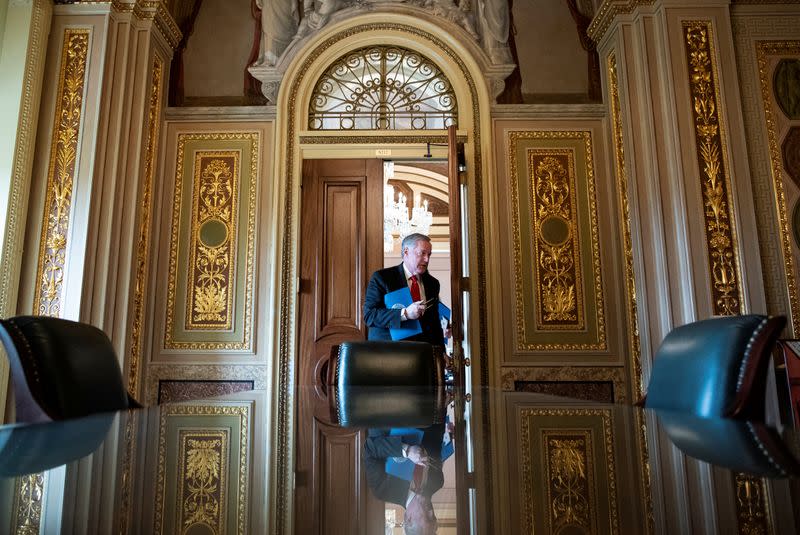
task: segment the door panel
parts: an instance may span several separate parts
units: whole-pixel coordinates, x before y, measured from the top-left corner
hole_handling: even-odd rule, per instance
[[[367,489],[359,462],[365,432],[328,425],[329,405],[320,378],[332,345],[345,341],[365,339],[367,332],[360,313],[370,273],[382,267],[382,202],[383,174],[381,160],[314,160],[304,162],[302,194],[297,379],[298,385],[314,385],[321,388],[304,389],[298,400],[295,512],[295,533],[381,533],[383,522],[383,503],[376,500]]]

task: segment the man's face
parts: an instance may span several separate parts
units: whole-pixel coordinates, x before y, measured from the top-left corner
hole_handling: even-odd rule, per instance
[[[410,247],[406,247],[403,251],[403,262],[406,268],[414,275],[422,275],[427,269],[431,254],[432,249],[431,242],[420,240]]]

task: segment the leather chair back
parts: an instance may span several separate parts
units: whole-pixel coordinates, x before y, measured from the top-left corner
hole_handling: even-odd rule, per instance
[[[328,384],[341,388],[345,386],[441,386],[443,382],[443,363],[440,355],[436,359],[432,345],[421,342],[356,341],[358,342],[344,342],[340,346],[332,348],[328,380]]]
[[[676,328],[667,335],[655,356],[651,378],[645,403],[645,407],[683,411],[707,418],[720,417],[734,417],[763,420],[767,374],[773,346],[786,321],[784,317],[769,318],[757,315],[718,317],[692,323]]]
[[[9,358],[17,409],[17,422],[33,422],[76,418],[95,413],[114,411],[139,405],[129,398],[123,383],[119,365],[113,346],[104,332],[94,326],[52,317],[20,316],[0,321],[0,336]]]

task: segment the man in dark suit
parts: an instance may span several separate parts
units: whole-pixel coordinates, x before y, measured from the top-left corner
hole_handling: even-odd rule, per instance
[[[423,333],[404,339],[411,341],[423,341],[436,345],[444,345],[444,334],[440,322],[438,308],[440,283],[427,270],[432,248],[430,238],[422,234],[415,233],[408,236],[402,242],[402,261],[400,265],[376,271],[372,276],[367,289],[363,312],[364,321],[369,328],[368,340],[391,340],[389,328],[400,328],[403,321],[419,319]],[[409,288],[414,302],[410,306],[400,309],[387,308],[384,301],[385,294],[401,289],[405,286]]]
[[[405,508],[404,525],[406,534],[431,534],[436,532],[437,521],[430,497],[444,485],[441,455],[442,442],[445,429],[444,424],[437,424],[420,430],[423,432],[420,445],[411,445],[404,443],[402,436],[390,435],[388,429],[369,429],[367,438],[364,445],[362,458],[364,463],[368,486],[379,500],[394,503]],[[386,459],[391,457],[406,458],[419,467],[411,482],[386,472]]]

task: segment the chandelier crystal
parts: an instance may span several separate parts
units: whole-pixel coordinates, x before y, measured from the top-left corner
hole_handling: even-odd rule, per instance
[[[394,187],[385,182],[384,189],[384,253],[389,254],[394,250],[395,243],[399,243],[408,235],[414,233],[428,234],[432,223],[432,214],[428,209],[428,200],[420,202],[419,194],[415,195],[414,204],[409,218],[408,198],[401,192],[397,192],[396,198]],[[384,177],[387,181],[394,176],[393,167],[393,162],[384,162]]]

